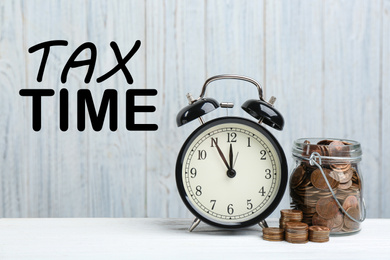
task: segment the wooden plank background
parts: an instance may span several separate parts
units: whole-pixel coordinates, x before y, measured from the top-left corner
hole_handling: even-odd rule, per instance
[[[362,170],[364,181],[364,193],[369,217],[390,217],[390,159],[388,154],[390,123],[390,0],[324,1],[280,1],[240,1],[236,0],[204,1],[154,0],[140,1],[23,1],[4,0],[0,4],[0,217],[190,217],[189,213],[181,201],[176,190],[174,175],[176,156],[186,137],[198,126],[196,121],[177,129],[175,122],[176,113],[187,104],[185,93],[190,92],[197,97],[206,78],[217,74],[230,73],[250,76],[262,83],[267,97],[277,96],[276,106],[285,118],[285,128],[282,132],[272,131],[282,145],[292,166],[291,145],[294,139],[302,137],[333,137],[353,139],[361,142],[363,150]],[[101,132],[92,131],[89,121],[84,132],[76,130],[76,94],[79,89],[90,89],[96,103],[101,100],[103,92],[107,87],[118,90],[119,123],[117,132],[110,132],[106,121]],[[158,96],[137,99],[136,103],[156,106],[157,112],[136,115],[136,123],[156,123],[160,128],[155,132],[130,132],[125,129],[125,91],[131,88],[158,89]],[[256,97],[256,90],[247,84],[226,81],[213,83],[206,94],[220,101],[232,101],[237,105],[231,112],[221,109],[210,115],[206,119],[228,114],[248,117],[239,107],[245,100]],[[84,84],[85,68],[71,70],[66,85],[60,82],[61,71],[68,58],[77,47],[87,41],[93,42],[98,50],[97,64],[90,84]],[[142,40],[141,48],[127,64],[134,79],[134,85],[128,85],[120,72],[99,85],[95,79],[108,71],[117,63],[109,44],[116,41],[123,55],[129,51],[136,40]],[[52,98],[43,98],[42,131],[34,132],[31,127],[31,99],[19,96],[19,90],[26,88],[53,88],[57,94]],[[42,53],[28,54],[27,49],[35,44],[52,39],[68,40],[69,46],[52,48],[41,84],[35,81]],[[57,93],[63,88],[69,89],[70,122],[69,131],[59,131],[59,105]],[[290,207],[287,192],[279,208]]]

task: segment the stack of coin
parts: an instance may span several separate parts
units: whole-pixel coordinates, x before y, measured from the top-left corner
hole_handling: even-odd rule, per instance
[[[308,241],[308,225],[304,223],[300,222],[287,222],[286,224],[285,235],[285,239],[287,242],[294,243],[307,243]]]
[[[290,179],[290,185],[291,207],[303,211],[303,217],[302,222],[311,225],[327,226],[332,233],[343,232],[350,232],[359,230],[360,225],[343,214],[340,210],[325,180],[327,180],[332,190],[343,207],[352,217],[360,218],[360,212],[361,180],[358,173],[357,164],[347,160],[349,156],[349,147],[350,143],[338,140],[322,140],[315,144],[305,141],[302,150],[302,157],[309,158],[312,153],[316,152],[321,155],[323,161],[321,165],[325,178],[317,166],[310,165],[309,160],[301,160],[299,165],[295,169]],[[340,161],[333,158],[341,158]]]
[[[264,240],[273,241],[283,241],[284,239],[284,229],[273,227],[269,227],[267,228],[263,228],[263,238]]]
[[[328,242],[329,240],[330,229],[326,227],[320,226],[312,226],[310,227],[309,228],[309,240],[313,242]]]
[[[279,227],[284,229],[287,222],[301,222],[303,217],[303,214],[301,210],[288,209],[284,209],[280,211],[281,215],[279,222],[280,223]]]

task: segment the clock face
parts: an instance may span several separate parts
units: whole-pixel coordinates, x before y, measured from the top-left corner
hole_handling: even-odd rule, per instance
[[[201,126],[187,139],[180,152],[176,168],[176,177],[178,189],[183,200],[192,213],[205,222],[218,226],[229,227],[241,227],[255,224],[267,217],[278,205],[284,193],[287,179],[287,169],[286,160],[282,149],[274,137],[266,130],[258,124],[247,119],[232,117],[226,117],[213,120]]]

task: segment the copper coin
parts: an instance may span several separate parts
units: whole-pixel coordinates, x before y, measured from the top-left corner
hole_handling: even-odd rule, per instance
[[[283,241],[284,239],[284,229],[272,227],[268,227],[270,228],[263,228],[263,238],[264,240],[273,241]]]
[[[342,174],[343,174],[342,172],[332,171],[330,171],[329,175],[332,179],[336,180],[336,181],[341,183],[340,178],[343,178]]]
[[[310,227],[309,228],[309,240],[313,242],[328,242],[329,240],[330,229],[328,227],[320,226],[312,226]]]
[[[286,242],[292,243],[295,244],[300,244],[307,243],[308,241],[308,232],[305,232],[307,233],[303,236],[296,238],[292,238],[288,236],[288,233],[286,233],[286,237],[285,238]]]
[[[344,183],[340,183],[338,188],[344,190],[349,189],[352,185],[352,180],[348,181],[350,182]]]
[[[331,230],[327,227],[323,226],[311,226],[310,228],[309,226],[309,231],[322,232],[320,231],[324,232],[328,232]]]
[[[356,184],[352,183],[352,186],[348,189],[356,192],[360,192],[361,188],[358,184]]]
[[[335,200],[331,197],[329,198],[323,198],[319,199],[316,205],[316,210],[319,215],[323,218],[326,219],[330,219],[334,218],[338,210],[338,206]]]
[[[298,222],[287,222],[286,224],[285,235],[285,239],[287,242],[294,243],[306,243],[308,240],[308,225],[304,223]]]
[[[273,227],[269,227],[267,228],[263,228],[263,234],[271,234],[269,235],[276,234],[282,234],[284,233],[284,229]]]
[[[284,233],[280,233],[282,234],[273,234],[267,235],[269,234],[263,234],[263,239],[269,241],[284,241]]]
[[[352,173],[353,171],[352,177],[352,181],[357,184],[357,186],[359,189],[360,191],[361,187],[361,180],[356,169],[352,168]]]
[[[322,145],[320,147],[321,152],[321,156],[329,156],[329,150],[328,146]]]
[[[304,180],[306,175],[303,165],[302,167],[301,165],[297,167],[293,173],[290,179],[290,182],[291,188],[295,188],[298,187]]]
[[[348,209],[353,207],[358,208],[358,200],[356,196],[349,196],[344,200],[343,205],[344,210],[346,210],[347,212]]]
[[[285,216],[292,217],[298,217],[296,218],[302,217],[302,212],[301,210],[291,209],[282,209],[280,212],[282,217],[287,217]]]
[[[322,140],[317,143],[319,145],[328,145],[334,140]]]
[[[352,172],[352,178],[351,178],[354,183],[358,183],[360,180],[357,174],[357,171],[353,168],[351,168]]]
[[[323,218],[318,215],[318,213],[315,213],[313,216],[312,220],[312,224],[318,226],[325,226],[329,228],[330,229],[332,228],[334,224],[334,220],[332,219],[328,219],[328,220]]]
[[[343,224],[343,213],[340,211],[338,211],[335,216],[334,219],[334,227],[337,226],[339,226]]]
[[[281,228],[285,228],[287,222],[301,222],[303,216],[302,211],[298,210],[293,210],[287,209],[289,210],[281,210],[281,217],[279,221],[279,227]]]
[[[269,228],[264,228],[262,229],[263,233],[279,233],[277,234],[282,233],[284,232],[284,230],[279,228],[273,227],[267,227]]]
[[[307,173],[305,176],[306,176],[302,182],[298,187],[301,188],[307,187],[311,184],[310,175],[309,177]]]
[[[334,233],[342,231],[343,225],[339,226],[334,226],[331,230],[331,232],[335,232]]]
[[[340,212],[342,211],[338,211],[336,215],[333,219],[334,225],[333,223],[333,227],[331,229],[332,232],[336,232],[340,231],[343,225],[344,221],[344,217],[342,213]]]
[[[347,162],[343,163],[331,164],[330,167],[332,170],[342,172],[348,171],[351,167],[351,164]]]
[[[353,173],[352,169],[348,169],[347,171],[332,171],[330,175],[334,178],[338,178],[339,182],[342,183],[346,183],[348,182],[352,179]]]
[[[344,217],[344,226],[351,230],[355,230],[359,229],[360,224],[351,219],[346,215]],[[349,208],[346,212],[352,217],[357,220],[360,218],[360,212],[358,208],[352,207],[354,208]]]
[[[329,149],[329,155],[333,157],[346,157],[346,154],[348,154],[349,150],[348,146],[345,146],[343,142],[338,140],[335,140],[330,143],[328,147]]]
[[[321,169],[317,169],[313,171],[311,175],[311,181],[313,185],[314,186],[319,189],[324,190],[329,190],[324,178],[320,170]],[[331,171],[329,169],[323,168],[324,173],[332,189],[336,188],[338,185],[339,184],[337,180],[330,176]]]
[[[304,223],[300,222],[287,222],[286,225],[286,229],[295,230],[306,230],[308,229],[308,225]]]
[[[303,148],[302,155],[305,156],[309,156],[313,153],[316,152],[320,154],[322,153],[320,146],[313,144],[307,144],[303,146]]]
[[[344,145],[344,143],[342,141],[338,140],[334,140],[332,141],[327,145],[334,147],[343,147]]]

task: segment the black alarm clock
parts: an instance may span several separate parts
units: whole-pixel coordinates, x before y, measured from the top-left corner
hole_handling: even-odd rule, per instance
[[[187,94],[190,104],[182,109],[177,116],[177,125],[181,126],[195,119],[200,119],[201,125],[185,141],[178,155],[176,166],[176,182],[179,193],[184,203],[196,218],[190,228],[190,232],[202,221],[214,226],[226,228],[240,228],[258,224],[263,227],[267,226],[265,219],[273,212],[280,202],[286,189],[288,171],[285,155],[282,148],[276,139],[263,125],[264,124],[281,131],[284,125],[284,120],[281,114],[273,107],[274,97],[268,102],[264,100],[262,86],[251,78],[235,75],[219,75],[207,79],[203,86],[200,97],[196,99]],[[204,97],[208,84],[214,81],[224,79],[244,80],[253,84],[257,87],[260,99],[251,99],[243,103],[242,109],[254,117],[257,121],[239,117],[222,117],[206,122],[202,116],[220,107],[232,107],[231,103],[218,103],[215,99]]]

